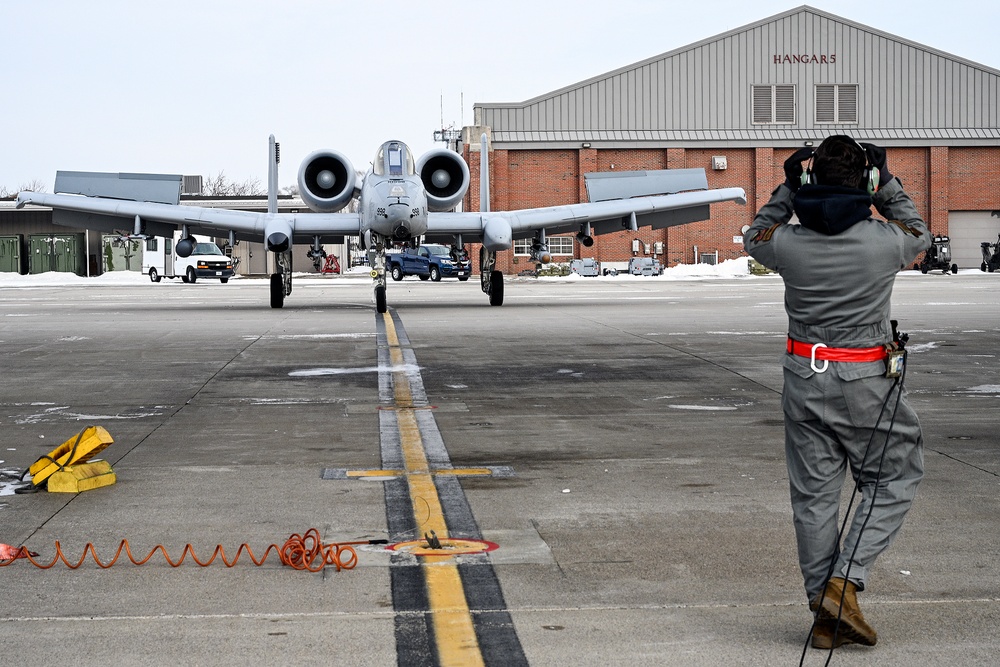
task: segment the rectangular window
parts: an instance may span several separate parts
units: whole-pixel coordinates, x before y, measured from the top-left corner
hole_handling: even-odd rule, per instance
[[[551,236],[546,238],[550,253],[554,256],[573,256],[574,252],[573,244],[574,240],[572,236]],[[533,239],[519,239],[514,241],[513,249],[515,255],[527,256],[530,255]]]
[[[781,85],[752,85],[752,123],[757,124],[794,124],[796,119],[795,106],[795,86],[788,84]]]
[[[858,123],[858,84],[822,84],[815,87],[816,113],[816,123]]]
[[[573,243],[573,237],[565,236],[558,236],[554,237],[547,237],[550,253],[555,256],[571,256],[574,254]]]

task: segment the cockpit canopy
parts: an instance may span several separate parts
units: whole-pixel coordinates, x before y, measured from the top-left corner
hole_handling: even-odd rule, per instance
[[[373,173],[377,176],[387,176],[391,178],[410,176],[415,174],[414,162],[409,149],[404,143],[397,141],[390,141],[385,143],[380,147],[373,165]]]

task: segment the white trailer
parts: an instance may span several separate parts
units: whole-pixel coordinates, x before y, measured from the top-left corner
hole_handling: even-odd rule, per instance
[[[142,273],[149,275],[152,282],[160,282],[162,278],[180,278],[185,283],[195,283],[199,278],[217,279],[224,284],[235,275],[233,260],[224,254],[217,244],[207,237],[194,237],[196,243],[193,253],[187,257],[179,257],[175,251],[176,243],[180,238],[179,230],[173,238],[151,237],[146,240],[143,253]]]

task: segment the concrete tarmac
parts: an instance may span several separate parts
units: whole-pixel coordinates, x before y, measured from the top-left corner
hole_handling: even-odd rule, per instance
[[[270,309],[266,281],[4,288],[0,293],[0,470],[19,471],[88,425],[103,425],[116,440],[103,454],[118,474],[116,485],[78,494],[0,495],[0,543],[26,546],[51,562],[57,540],[74,564],[89,541],[106,560],[126,537],[138,557],[162,543],[175,559],[188,542],[203,559],[220,543],[230,555],[244,542],[256,552],[315,526],[325,542],[421,539],[437,510],[406,485],[411,470],[393,456],[407,441],[402,415],[413,412],[449,533],[499,545],[487,554],[426,559],[398,554],[378,544],[359,546],[356,569],[307,573],[277,563],[171,567],[156,556],[149,564],[38,568],[21,559],[1,569],[0,645],[4,658],[37,664],[222,665],[267,664],[434,665],[454,661],[438,623],[453,611],[420,585],[443,562],[455,562],[480,647],[460,645],[456,664],[605,665],[798,665],[811,621],[798,571],[784,465],[780,362],[786,331],[779,277],[729,279],[507,279],[505,306],[491,309],[477,282],[403,280],[389,285],[390,318],[375,314],[367,278],[299,278],[283,309]],[[1000,449],[1000,277],[973,271],[949,277],[906,272],[896,282],[892,313],[912,339],[906,386],[924,429],[926,474],[901,535],[876,564],[861,606],[880,636],[876,648],[848,646],[834,652],[833,665],[986,665],[1000,662]],[[805,664],[822,665],[827,653],[808,649]],[[401,377],[416,409],[400,402]]]

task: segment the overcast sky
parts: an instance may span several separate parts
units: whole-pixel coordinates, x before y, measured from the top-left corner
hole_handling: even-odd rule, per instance
[[[6,133],[0,151],[0,189],[38,180],[51,192],[56,169],[213,175],[223,172],[232,180],[266,179],[267,136],[273,132],[282,146],[281,185],[294,184],[299,163],[311,150],[333,147],[349,157],[357,169],[366,169],[380,143],[390,138],[406,141],[417,155],[434,147],[433,132],[442,126],[471,124],[474,102],[518,102],[798,7],[794,1],[542,0],[453,1],[183,0],[151,3],[128,0],[11,0],[5,2],[0,53],[4,74],[0,98],[0,124]],[[1000,3],[976,0],[886,2],[813,0],[812,7],[1000,70]]]

